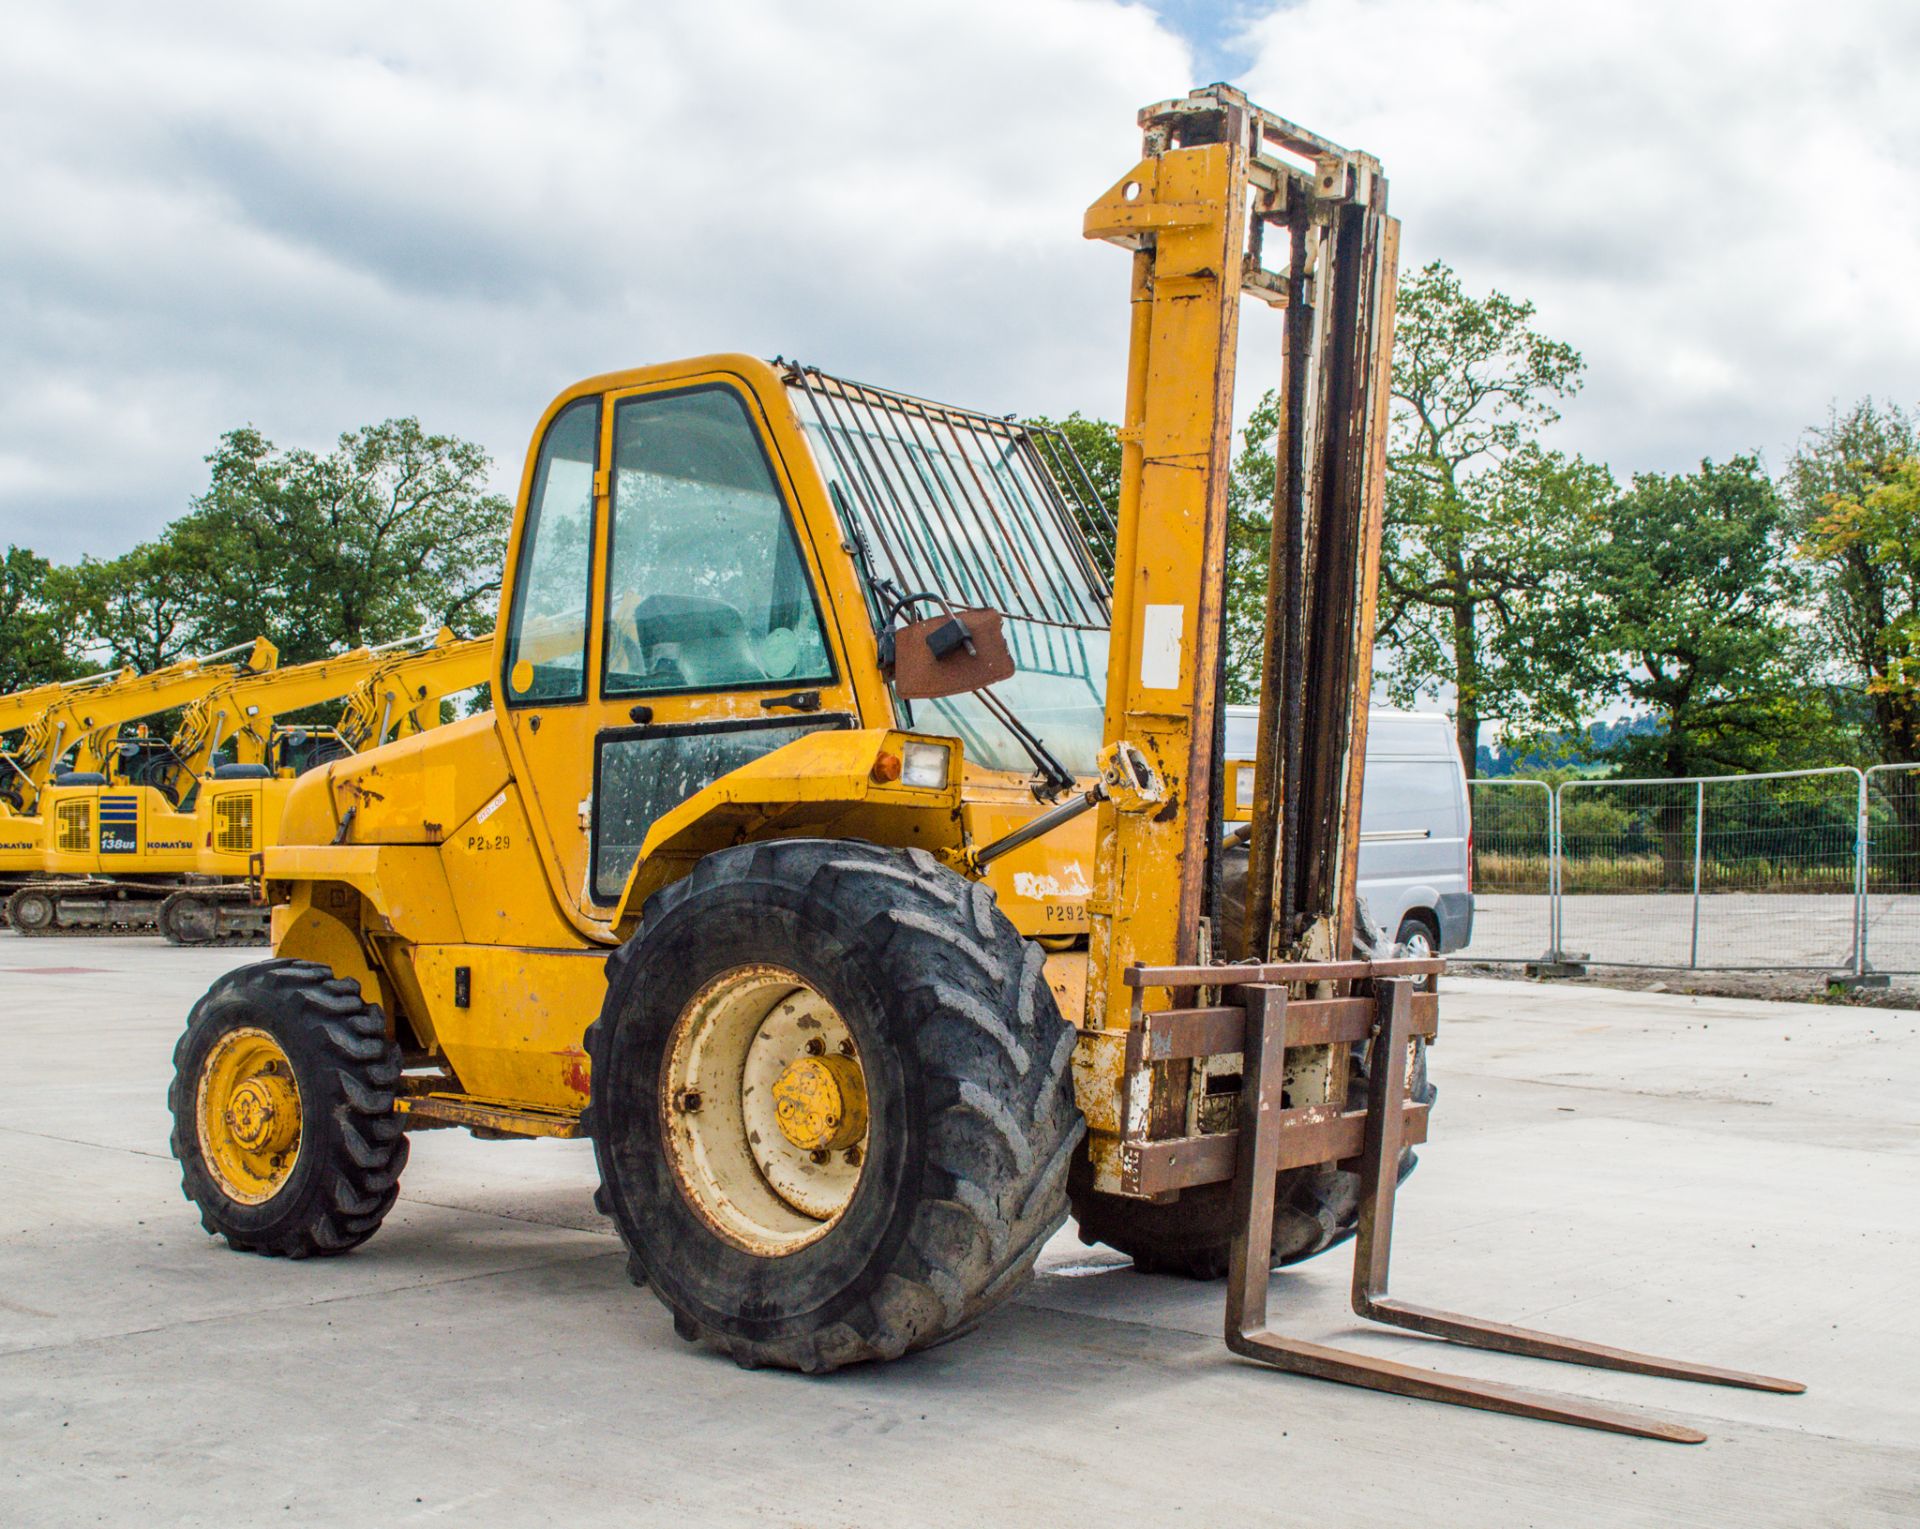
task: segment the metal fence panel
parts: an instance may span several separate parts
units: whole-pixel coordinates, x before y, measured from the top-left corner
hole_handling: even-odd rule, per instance
[[[1560,836],[1559,884],[1561,951],[1605,964],[1686,966],[1692,958],[1693,873],[1698,823],[1698,784],[1691,781],[1583,781],[1568,781],[1557,790]]]
[[[1461,953],[1462,958],[1493,961],[1535,961],[1552,945],[1553,797],[1547,783],[1533,780],[1476,780],[1472,782],[1472,881],[1475,902],[1472,940]]]
[[[1835,971],[1851,969],[1855,954],[1861,774],[1855,769],[1843,768],[1817,772],[1727,778],[1703,782],[1703,879],[1698,966],[1721,968],[1799,968]]]
[[[1865,873],[1862,914],[1867,968],[1890,973],[1920,973],[1920,765],[1875,766],[1866,772],[1864,802]]]
[[[1839,970],[1855,964],[1861,772],[1839,766],[1826,770],[1677,780],[1571,781],[1559,787],[1559,949],[1601,965]]]

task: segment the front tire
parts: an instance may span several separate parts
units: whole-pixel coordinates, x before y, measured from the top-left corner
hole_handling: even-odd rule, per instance
[[[1045,983],[1043,952],[1016,932],[984,886],[968,882],[926,855],[849,842],[782,841],[717,852],[647,903],[640,932],[611,960],[603,1014],[587,1034],[594,1084],[589,1119],[603,1184],[599,1201],[628,1246],[630,1272],[670,1308],[679,1334],[728,1353],[740,1364],[817,1371],[900,1355],[962,1333],[1024,1283],[1042,1244],[1065,1219],[1067,1165],[1083,1129],[1068,1075],[1075,1039]]]
[[[297,1258],[346,1252],[371,1237],[394,1204],[409,1145],[393,1103],[402,1061],[379,1009],[364,1002],[357,984],[316,963],[279,959],[239,968],[219,978],[193,1009],[175,1051],[175,1077],[168,1096],[173,1118],[171,1148],[182,1169],[184,1195],[200,1208],[203,1227],[238,1251]]]

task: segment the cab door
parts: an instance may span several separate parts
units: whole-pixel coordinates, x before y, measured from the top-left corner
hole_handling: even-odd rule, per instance
[[[534,479],[506,667],[509,720],[533,778],[527,793],[553,845],[577,919],[607,928],[647,831],[661,814],[731,770],[816,728],[857,726],[857,708],[837,634],[821,602],[818,551],[797,528],[790,476],[770,447],[764,415],[752,392],[729,374],[714,372],[581,400],[555,415]],[[581,621],[542,593],[552,585],[590,593],[591,619]]]

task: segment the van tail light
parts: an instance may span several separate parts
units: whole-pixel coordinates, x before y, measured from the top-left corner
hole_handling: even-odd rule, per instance
[[[1469,895],[1473,894],[1474,884],[1474,867],[1475,863],[1474,832],[1470,819],[1466,840],[1467,863],[1466,868],[1466,890]]]

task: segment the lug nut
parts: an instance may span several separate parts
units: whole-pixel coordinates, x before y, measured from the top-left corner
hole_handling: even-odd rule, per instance
[[[808,1040],[805,1047],[806,1054],[813,1056],[823,1055],[825,1051],[824,1041],[816,1037]]]
[[[856,1145],[845,1150],[844,1161],[849,1166],[858,1166],[861,1161],[861,1149]]]
[[[850,1039],[843,1039],[839,1044],[837,1049],[840,1055],[850,1057],[854,1055],[854,1048]]]
[[[812,1162],[817,1165],[824,1165],[830,1160],[830,1153],[825,1150],[814,1150],[809,1155]]]

